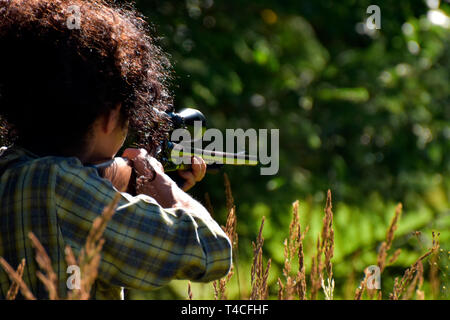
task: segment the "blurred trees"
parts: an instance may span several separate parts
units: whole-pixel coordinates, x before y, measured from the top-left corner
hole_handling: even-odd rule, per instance
[[[254,238],[262,214],[269,217],[266,231],[273,244],[267,244],[276,261],[282,262],[281,245],[289,219],[290,204],[296,199],[304,200],[305,215],[300,219],[314,228],[314,221],[319,222],[326,189],[331,188],[336,207],[337,241],[337,261],[364,247],[376,253],[376,244],[383,236],[395,202],[403,202],[406,213],[403,232],[407,234],[417,228],[436,228],[443,232],[441,241],[448,244],[450,184],[450,4],[434,0],[400,1],[386,0],[377,2],[381,9],[381,30],[369,30],[365,25],[370,0],[273,1],[224,1],[214,0],[156,1],[140,0],[137,5],[155,26],[156,34],[161,35],[160,44],[171,56],[175,71],[174,90],[176,108],[197,107],[208,117],[210,128],[280,128],[280,172],[274,176],[260,176],[258,168],[228,167],[224,169],[229,174],[238,208],[238,229],[244,248],[246,239]],[[205,192],[210,193],[219,221],[224,221],[224,202],[222,175],[210,175],[193,191],[200,200]],[[405,242],[413,248],[419,246],[406,238]],[[356,267],[363,268],[373,256]]]
[[[252,168],[229,168],[238,198],[244,202],[265,202],[269,193],[271,203],[289,203],[298,197],[313,195],[322,201],[324,189],[330,187],[339,201],[360,204],[372,193],[377,192],[384,198],[399,201],[411,200],[411,205],[417,205],[431,188],[441,188],[442,195],[441,204],[448,204],[449,191],[450,151],[450,74],[449,21],[438,17],[449,12],[449,4],[443,3],[437,11],[433,9],[440,1],[380,1],[382,28],[373,32],[365,27],[366,9],[372,2],[363,0],[320,1],[235,1],[190,0],[184,1],[138,1],[138,6],[155,26],[158,34],[162,35],[161,45],[172,55],[176,75],[174,90],[177,108],[192,106],[199,108],[207,115],[210,126],[220,128],[280,128],[280,174],[272,177],[259,176],[259,170]],[[219,181],[214,179],[204,190],[210,190]]]

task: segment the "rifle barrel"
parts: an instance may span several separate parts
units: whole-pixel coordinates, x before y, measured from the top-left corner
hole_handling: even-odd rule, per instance
[[[204,149],[184,147],[182,145],[174,143],[172,149],[171,156],[175,158],[180,158],[187,157],[189,162],[191,156],[197,156],[202,158],[208,164],[216,164],[239,165],[254,166],[259,164],[256,156],[245,154],[206,150]]]

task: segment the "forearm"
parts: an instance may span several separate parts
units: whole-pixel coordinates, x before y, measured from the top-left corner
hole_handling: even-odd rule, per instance
[[[143,182],[138,183],[137,192],[139,193],[146,194],[152,197],[164,208],[179,208],[191,213],[191,214],[200,218],[211,218],[207,210],[197,201],[188,194],[179,188],[177,184],[167,175],[159,171],[153,181]]]

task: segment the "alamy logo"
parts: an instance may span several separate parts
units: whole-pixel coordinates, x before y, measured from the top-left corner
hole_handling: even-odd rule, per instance
[[[81,28],[81,14],[80,7],[76,5],[72,5],[67,8],[68,13],[70,14],[66,21],[67,28],[71,30],[76,29],[78,29],[77,30]]]
[[[172,150],[171,155],[172,162],[176,164],[191,164],[191,157],[185,155],[191,155],[192,148],[203,154],[197,154],[202,157],[209,164],[239,164],[260,163],[266,166],[260,168],[261,175],[274,175],[278,173],[279,167],[279,129],[261,129],[257,130],[252,128],[246,130],[240,129],[226,129],[225,136],[219,129],[209,128],[204,132],[201,121],[194,121],[194,132],[193,137],[188,129],[181,128],[173,131],[171,137],[172,142],[177,143],[177,147]],[[206,148],[202,148],[204,141],[209,143]],[[246,146],[248,146],[248,154],[245,156]],[[238,156],[230,156],[235,153]]]
[[[380,268],[376,265],[372,265],[368,267],[367,267],[365,271],[366,275],[366,285],[368,289],[381,289],[381,275]]]
[[[381,29],[381,10],[379,6],[375,5],[371,5],[367,8],[366,13],[368,14],[372,14],[367,18],[366,23],[366,25],[367,29],[372,30],[377,29]]]
[[[65,271],[69,274],[71,274],[68,278],[66,284],[68,289],[73,290],[75,289],[78,290],[81,288],[81,272],[80,267],[79,267],[75,265],[71,265],[67,267],[67,271]]]

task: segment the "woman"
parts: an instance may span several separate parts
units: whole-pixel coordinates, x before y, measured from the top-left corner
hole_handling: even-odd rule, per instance
[[[77,254],[82,247],[93,221],[112,200],[119,190],[107,179],[100,177],[94,165],[114,158],[130,132],[141,149],[126,149],[122,156],[130,159],[139,179],[135,196],[122,191],[120,203],[104,234],[105,242],[93,298],[118,298],[121,287],[149,290],[163,286],[173,279],[187,279],[210,282],[227,274],[231,265],[231,245],[229,239],[203,206],[183,191],[164,172],[161,164],[144,150],[153,151],[167,135],[170,125],[161,113],[173,107],[167,84],[170,68],[168,60],[155,44],[142,17],[131,8],[121,8],[103,1],[0,0],[0,107],[5,139],[15,142],[0,156],[0,253],[11,265],[18,265],[22,258],[27,259],[23,279],[37,298],[47,298],[47,292],[36,276],[37,266],[28,233],[32,231],[43,244],[52,261],[52,266],[57,274],[60,294],[67,292],[67,266],[64,259],[64,247],[69,244]],[[185,190],[203,178],[207,165],[196,157],[190,171],[179,173],[186,179]],[[0,270],[0,298],[4,298],[10,283],[6,273]],[[70,27],[72,19],[78,19],[79,28]]]

